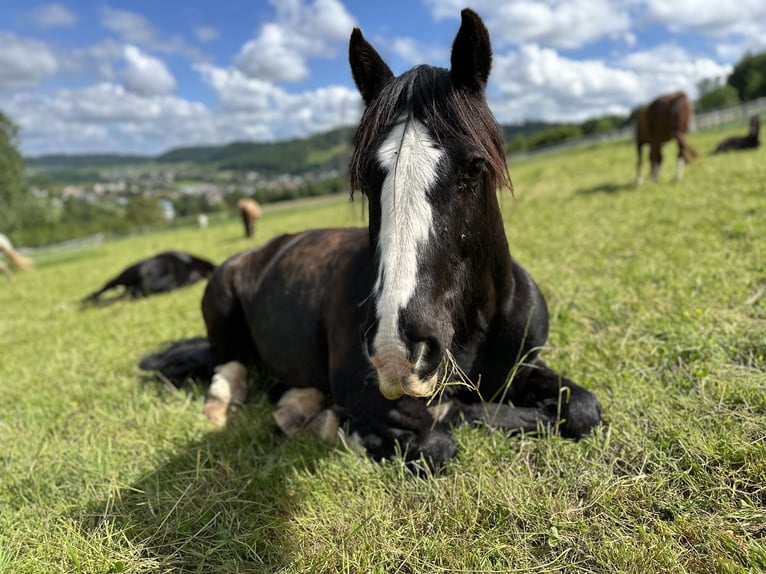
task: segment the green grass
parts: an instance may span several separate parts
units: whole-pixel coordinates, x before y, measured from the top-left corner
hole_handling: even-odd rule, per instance
[[[516,196],[501,196],[513,255],[531,271],[547,296],[552,319],[548,363],[598,394],[604,408],[605,426],[578,443],[552,437],[510,437],[483,429],[461,427],[454,432],[461,452],[438,477],[412,477],[397,460],[377,465],[341,448],[331,449],[306,436],[287,441],[276,434],[268,403],[258,391],[226,430],[214,430],[201,414],[202,390],[171,392],[139,373],[137,359],[164,342],[204,332],[199,307],[203,285],[141,301],[82,311],[76,301],[128,264],[163,249],[181,248],[218,261],[249,246],[235,217],[202,231],[190,228],[140,236],[96,246],[38,253],[36,269],[0,286],[0,389],[0,573],[97,572],[672,572],[758,572],[766,565],[766,150],[702,158],[687,169],[683,183],[672,183],[672,147],[658,184],[633,188],[633,147],[628,143],[574,150],[510,164]],[[266,210],[256,240],[313,226],[361,224],[361,206],[339,198]],[[710,150],[726,132],[692,135],[700,150]]]

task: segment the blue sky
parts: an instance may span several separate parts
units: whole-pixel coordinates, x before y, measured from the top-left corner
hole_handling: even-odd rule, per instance
[[[358,25],[397,74],[418,63],[446,66],[464,2],[453,0],[281,0],[219,1],[133,0],[36,2],[28,0],[2,0],[0,31],[0,108],[22,127],[20,143],[24,154],[100,152],[157,153],[178,145],[217,144],[238,140],[270,141],[308,135],[357,121],[361,107],[347,65],[347,42],[351,29]],[[491,107],[502,124],[531,120],[581,120],[610,113],[622,113],[660,93],[683,88],[695,96],[699,79],[725,76],[746,51],[766,50],[766,3],[762,0],[715,1],[699,0],[478,0],[470,4],[485,20],[493,40],[494,64],[488,91]]]

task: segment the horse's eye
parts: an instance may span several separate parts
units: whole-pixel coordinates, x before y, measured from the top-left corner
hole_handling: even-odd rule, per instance
[[[480,177],[485,170],[486,166],[486,162],[480,158],[472,158],[467,164],[465,170],[465,177],[473,179]]]

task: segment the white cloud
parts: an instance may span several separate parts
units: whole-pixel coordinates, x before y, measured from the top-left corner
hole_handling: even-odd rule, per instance
[[[43,30],[71,27],[75,25],[78,19],[76,14],[61,4],[48,4],[35,8],[29,15],[30,22],[36,27]]]
[[[149,98],[130,93],[119,84],[101,83],[79,90],[61,90],[54,94],[16,94],[5,103],[8,114],[21,126],[20,141],[24,154],[36,154],[65,151],[69,153],[104,151],[116,151],[146,153],[158,152],[171,146],[197,144],[215,141],[210,112],[204,105],[173,96],[157,96]]]
[[[409,65],[427,64],[437,66],[449,67],[450,50],[449,46],[426,46],[411,38],[395,38],[390,45],[393,52]]]
[[[284,82],[299,81],[309,76],[307,60],[313,58],[326,58],[335,55],[338,44],[347,40],[354,25],[354,19],[338,0],[315,0],[310,4],[306,4],[301,0],[272,0],[276,13],[276,21],[267,23],[261,27],[258,35],[243,45],[236,59],[236,65],[241,71],[250,77],[267,81]]]
[[[199,41],[205,43],[210,42],[218,38],[220,34],[218,30],[210,26],[201,26],[195,29],[195,35]]]
[[[38,85],[45,79],[54,75],[60,69],[57,60],[53,52],[44,44],[35,40],[22,38],[10,33],[0,30],[0,44],[2,48],[0,52],[0,90],[14,90],[28,88]]]
[[[761,0],[738,0],[734,2],[707,1],[697,0],[675,0],[671,3],[663,0],[647,0],[646,7],[649,16],[665,23],[671,28],[680,29],[691,29],[717,36],[743,32],[751,27],[751,24],[758,24],[762,30],[766,19],[766,4]]]
[[[274,84],[246,76],[237,69],[224,69],[204,65],[197,68],[204,80],[215,92],[222,106],[221,113],[222,118],[245,118],[248,126],[267,126],[267,140],[301,136],[331,129],[340,125],[347,125],[357,121],[361,110],[361,100],[356,90],[341,86],[328,86],[292,95]]]
[[[176,146],[223,144],[238,140],[272,141],[304,136],[357,122],[361,109],[361,101],[355,90],[341,86],[329,86],[297,94],[291,94],[274,85],[245,77],[241,72],[200,65],[198,69],[204,79],[219,96],[221,108],[213,110],[202,104],[169,94],[148,96],[135,94],[119,84],[104,82],[83,89],[61,90],[51,94],[13,94],[4,104],[4,110],[21,126],[20,139],[23,154],[30,155],[59,152],[76,153],[114,151],[155,154]]]
[[[565,58],[554,50],[533,45],[526,45],[507,55],[496,57],[495,71],[490,81],[492,107],[500,122],[516,122],[528,119],[538,119],[578,121],[611,113],[626,113],[632,108],[662,93],[680,89],[687,91],[691,97],[696,97],[696,83],[703,78],[723,76],[730,72],[730,67],[721,65],[709,59],[693,57],[677,46],[662,46],[650,51],[633,53],[612,66],[598,60],[576,60]]]
[[[249,41],[242,47],[236,59],[237,67],[248,76],[266,81],[286,82],[302,80],[309,75],[309,71],[304,53],[308,51],[307,40],[300,36],[295,36],[285,28],[277,24],[272,23],[263,26],[257,38]]]
[[[105,8],[102,12],[101,24],[107,29],[119,35],[121,39],[132,44],[150,45],[156,43],[159,38],[159,34],[152,24],[142,15],[127,11]]]
[[[108,8],[104,8],[101,13],[101,25],[115,34],[125,43],[144,47],[157,52],[175,54],[180,54],[194,61],[203,61],[207,58],[202,52],[186,43],[183,38],[177,35],[169,37],[163,36],[148,19],[141,15],[133,12]]]
[[[174,92],[176,88],[176,83],[174,78],[162,61],[145,54],[135,47],[130,45],[125,47],[124,52],[126,66],[123,76],[124,85],[127,90],[138,95],[147,96],[165,95]]]
[[[622,36],[631,30],[629,3],[619,3],[606,0],[550,0],[543,2],[528,0],[512,0],[501,2],[494,0],[475,0],[471,5],[483,18],[492,35],[495,45],[534,43],[562,49],[577,48],[606,36],[611,37]],[[426,0],[427,5],[435,19],[459,18],[463,3],[456,0]]]
[[[669,3],[659,0],[647,0],[646,11],[650,18],[662,22],[672,31],[694,31],[715,39],[717,54],[732,63],[739,59],[748,51],[758,52],[766,49],[766,3],[762,0],[739,0],[735,2],[724,2],[685,0],[679,0]]]

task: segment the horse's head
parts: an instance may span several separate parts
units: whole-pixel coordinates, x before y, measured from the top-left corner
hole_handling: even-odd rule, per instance
[[[460,334],[477,316],[476,306],[495,289],[490,278],[497,246],[508,253],[496,196],[497,186],[509,184],[502,134],[486,102],[485,89],[491,65],[491,48],[487,29],[477,14],[468,9],[462,10],[462,24],[452,46],[450,70],[420,65],[397,77],[356,28],[350,40],[350,62],[354,79],[366,105],[356,136],[351,165],[352,186],[368,196],[370,244],[375,263],[376,277],[363,339],[371,362],[377,371],[381,392],[390,399],[403,395],[424,396],[432,394],[447,352],[461,344]]]

